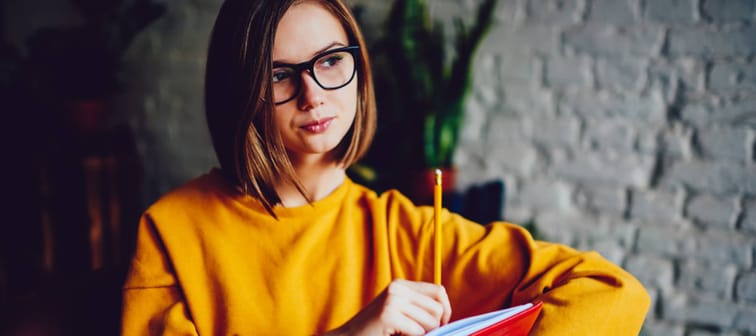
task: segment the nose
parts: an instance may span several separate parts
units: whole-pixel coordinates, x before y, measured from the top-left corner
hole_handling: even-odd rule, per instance
[[[325,91],[315,80],[311,72],[307,71],[303,71],[301,75],[301,83],[300,94],[297,99],[299,109],[306,111],[315,108],[323,104]]]

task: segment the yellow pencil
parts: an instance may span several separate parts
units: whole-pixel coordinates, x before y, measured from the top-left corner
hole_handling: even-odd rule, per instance
[[[436,169],[435,172],[434,199],[434,283],[441,285],[441,252],[442,236],[440,219],[442,198],[442,174],[440,169]]]

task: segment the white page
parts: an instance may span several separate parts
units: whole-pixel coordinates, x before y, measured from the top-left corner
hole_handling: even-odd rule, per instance
[[[532,302],[525,304],[496,311],[474,316],[459,320],[433,330],[425,335],[427,336],[468,335],[473,332],[479,330],[515,315],[533,306]]]

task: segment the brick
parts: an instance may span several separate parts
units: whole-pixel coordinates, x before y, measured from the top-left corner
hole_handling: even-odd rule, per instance
[[[666,102],[673,103],[677,100],[679,96],[686,96],[700,93],[704,91],[705,87],[706,66],[702,60],[691,58],[680,58],[675,60],[659,59],[650,59],[648,69],[648,81],[650,87],[659,87],[662,91]]]
[[[721,101],[707,101],[688,104],[681,110],[681,118],[685,121],[689,122],[698,127],[704,128],[714,124],[737,126],[745,126],[756,127],[756,99],[750,98],[743,98]]]
[[[511,22],[518,23],[523,20],[524,10],[521,10],[520,1],[516,0],[499,0],[496,9],[495,18],[497,22]]]
[[[537,227],[542,240],[568,245],[574,247],[577,245],[577,233],[574,232],[570,224],[559,218],[563,217],[564,211],[536,211],[533,220]],[[567,221],[574,222],[569,219]]]
[[[727,198],[717,197],[710,195],[699,195],[692,198],[687,205],[686,210],[687,216],[693,219],[698,223],[706,227],[714,227],[734,229],[735,223],[738,213],[736,202],[734,198]]]
[[[483,158],[494,169],[500,169],[505,172],[509,172],[519,176],[531,176],[533,172],[537,169],[540,159],[536,149],[532,144],[520,142],[502,144],[488,143],[485,147],[487,150],[487,156]]]
[[[756,303],[756,272],[747,272],[738,276],[735,287],[735,296],[738,301]]]
[[[753,317],[756,316],[756,308],[752,305],[748,305],[750,306],[741,307],[738,312],[735,318],[735,329],[743,331],[751,335],[756,334],[756,319]],[[738,335],[742,335],[742,333],[738,333]]]
[[[474,100],[478,103],[487,107],[499,104],[500,87],[499,83],[502,79],[498,77],[500,63],[498,61],[498,57],[494,55],[485,53],[476,53],[473,64],[472,85],[472,89],[476,96],[472,99],[467,100]]]
[[[453,158],[455,166],[460,167],[465,167],[465,169],[470,169],[481,170],[485,168],[485,164],[483,158],[487,155],[480,143],[479,140],[461,139],[455,151]]]
[[[734,235],[717,234],[710,232],[706,234],[697,231],[687,230],[673,230],[669,228],[643,227],[638,231],[637,250],[669,257],[692,259],[697,259],[701,262],[715,263],[727,263],[742,267],[750,267],[752,260],[752,246],[745,238]]]
[[[625,259],[629,252],[628,249],[620,245],[616,241],[606,240],[589,240],[587,241],[578,243],[576,248],[583,250],[592,250],[598,252],[603,257],[615,265],[620,265]]]
[[[497,71],[493,73],[499,75],[499,80],[503,82],[516,83],[529,86],[536,84],[540,81],[539,74],[540,63],[534,57],[517,53],[505,53],[498,56],[497,61],[499,65]]]
[[[712,263],[731,263],[741,267],[749,267],[752,263],[752,244],[738,236],[716,236],[710,233],[708,236],[696,236],[695,249],[688,252],[690,257],[694,258]]]
[[[666,158],[689,159],[693,156],[692,151],[693,153],[693,131],[691,127],[680,123],[675,123],[665,128],[661,132],[659,138],[659,145]]]
[[[591,64],[590,59],[583,57],[558,57],[545,60],[545,71],[544,75],[545,81],[544,85],[548,87],[557,88],[568,86],[587,87],[592,87]]]
[[[531,25],[523,26],[516,26],[510,23],[503,23],[493,25],[479,51],[482,52],[492,52],[504,54],[514,53],[531,55],[534,54],[556,54],[558,50],[559,31],[553,27],[543,25],[535,26]]]
[[[639,336],[683,336],[685,331],[684,327],[680,324],[671,323],[666,321],[649,321],[647,320],[644,324],[643,328]]]
[[[679,297],[675,297],[665,302],[664,314],[664,318],[672,321],[688,323],[692,323],[698,325],[707,325],[715,328],[726,329],[732,326],[738,313],[738,309],[730,303],[725,301],[706,298],[697,297],[689,295]]]
[[[705,293],[710,293],[721,299],[730,299],[732,287],[735,281],[737,270],[736,266],[730,265],[712,264],[702,263],[695,261],[689,261],[681,264],[680,266],[678,279],[676,285],[683,289]]]
[[[525,87],[518,85],[506,85],[504,89],[504,97],[502,103],[502,108],[509,109],[519,114],[532,116],[535,115],[553,115],[555,107],[553,92]]]
[[[625,151],[632,151],[634,147],[634,128],[632,124],[624,120],[610,119],[587,119],[585,122],[585,131],[584,138],[590,147],[598,150],[605,149],[617,149]]]
[[[578,243],[584,249],[593,249],[597,250],[606,256],[609,256],[617,250],[621,250],[623,252],[627,252],[631,250],[635,244],[638,227],[636,223],[629,222],[622,220],[602,220],[598,220],[581,222],[576,231],[579,232]],[[619,266],[624,258],[617,259],[611,258],[610,260]]]
[[[740,221],[739,227],[746,231],[752,232],[756,232],[756,198],[751,198],[743,201],[743,212],[742,217]]]
[[[637,229],[637,225],[625,222],[610,222],[593,215],[579,212],[573,209],[551,211],[543,210],[534,218],[540,231],[547,240],[559,242],[584,250],[603,248],[603,252],[609,252],[605,257],[614,258],[616,250],[628,251],[632,246]],[[613,261],[619,265],[622,255]]]
[[[715,160],[723,160],[738,163],[744,163],[748,161],[748,145],[749,133],[747,129],[730,127],[726,126],[720,127],[713,127],[704,128],[699,130],[696,137],[697,143],[704,158]]]
[[[510,197],[516,197],[517,179],[510,174],[506,174],[500,169],[492,169],[489,163],[483,160],[485,153],[470,151],[467,144],[459,151],[455,157],[455,167],[457,167],[458,173],[455,179],[455,186],[460,190],[467,190],[468,188],[490,182],[494,180],[498,180],[504,182],[506,197],[505,201],[511,201]],[[504,209],[509,210],[505,205]]]
[[[665,23],[691,23],[695,21],[698,15],[694,0],[646,0],[644,3],[643,14],[645,18],[651,21]]]
[[[559,1],[551,0],[531,0],[526,2],[526,7],[527,23],[538,24],[543,24],[562,25],[580,22],[584,10],[582,1],[576,0],[563,0]]]
[[[500,148],[505,146],[512,147],[514,143],[520,144],[526,139],[524,130],[523,128],[524,118],[521,117],[508,115],[504,113],[495,113],[490,115],[483,128],[483,134],[477,134],[478,139],[481,135],[485,138],[484,142],[493,148]]]
[[[645,287],[650,288],[661,289],[662,291],[671,289],[673,286],[675,272],[674,263],[668,259],[650,255],[637,254],[628,257],[624,267],[627,271],[634,275]]]
[[[713,331],[708,328],[700,329],[697,327],[693,326],[688,329],[687,336],[741,336],[742,334],[738,332],[732,331]]]
[[[733,56],[748,56],[756,53],[756,27],[752,26],[719,28],[719,27],[695,26],[691,27],[675,27],[671,28],[668,34],[668,52],[672,57],[689,56],[701,58],[726,57]]]
[[[675,192],[656,190],[632,190],[630,193],[629,208],[629,217],[635,219],[664,222],[674,220],[681,216],[680,194]]]
[[[719,195],[731,195],[742,193],[749,195],[756,195],[756,180],[754,172],[754,167],[749,167],[733,163],[714,161],[676,161],[663,170],[660,180],[660,184],[670,186],[683,185],[699,192],[708,192]]]
[[[459,134],[460,142],[465,141],[480,142],[482,137],[488,126],[489,115],[490,107],[484,105],[483,99],[477,99],[477,93],[466,101],[464,109],[464,117]]]
[[[576,204],[590,211],[594,211],[609,214],[615,217],[619,217],[624,213],[627,206],[627,194],[623,188],[588,185],[584,185],[579,187],[576,198]]]
[[[573,157],[553,168],[554,172],[558,175],[574,181],[589,183],[599,183],[607,185],[628,186],[643,188],[649,185],[655,162],[655,157],[630,153],[602,152],[575,152]]]
[[[524,124],[526,136],[534,140],[537,144],[548,145],[555,145],[568,146],[577,144],[580,131],[580,121],[573,117],[543,117],[535,116],[532,118],[528,118]]]
[[[588,1],[589,5],[587,13],[587,17],[586,21],[590,23],[596,23],[622,25],[626,25],[636,21],[636,14],[632,4],[634,2],[625,0],[626,1]]]
[[[559,111],[565,113],[571,113],[584,118],[616,118],[625,119],[642,124],[657,125],[666,121],[667,108],[660,91],[654,91],[642,96],[624,96],[604,91],[596,92],[579,91],[575,93],[566,93],[559,98],[558,105]]]
[[[748,63],[744,62],[738,63],[717,63],[712,66],[709,75],[709,87],[713,92],[720,93],[729,93],[747,92],[751,93],[756,92],[756,65],[752,62]]]
[[[520,223],[520,224],[529,222],[534,216],[534,211],[524,206],[521,206],[513,202],[511,197],[508,196],[508,199],[505,210],[505,220],[515,223]],[[534,239],[541,240],[545,239],[541,233],[537,231],[537,234],[533,235]],[[511,184],[507,184],[508,186]],[[538,229],[540,230],[540,226]]]
[[[649,154],[656,154],[657,152],[664,153],[665,158],[669,155],[681,156],[662,146],[665,144],[667,134],[663,130],[652,128],[644,128],[642,129],[635,129],[635,132],[633,145],[635,150],[642,154],[648,155]],[[665,152],[660,152],[663,150],[669,150]]]
[[[753,18],[754,8],[756,4],[753,0],[702,0],[701,9],[702,7],[702,16],[714,22],[721,23],[736,21],[752,20]]]
[[[552,146],[545,148],[539,148],[540,152],[545,156],[545,160],[548,162],[549,166],[558,166],[566,163],[571,161],[572,157],[571,150],[563,147]]]
[[[571,203],[571,195],[572,189],[569,184],[559,181],[553,181],[541,179],[532,179],[522,183],[520,192],[518,197],[520,202],[534,209],[565,209],[569,207]]]
[[[643,57],[653,57],[659,55],[664,38],[664,33],[661,28],[648,25],[619,27],[596,24],[587,24],[565,30],[563,34],[564,46],[577,52],[595,56],[608,57],[636,56]]]
[[[646,81],[646,67],[647,61],[642,59],[632,58],[626,58],[602,58],[598,59],[596,69],[596,80],[599,88],[605,88],[619,92],[638,92],[644,85]]]

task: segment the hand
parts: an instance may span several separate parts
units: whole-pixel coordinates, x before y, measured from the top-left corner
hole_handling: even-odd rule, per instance
[[[333,332],[334,334],[347,335],[423,335],[431,330],[448,323],[451,316],[451,307],[446,291],[442,286],[429,283],[403,280],[394,280],[374,300],[343,326]]]

